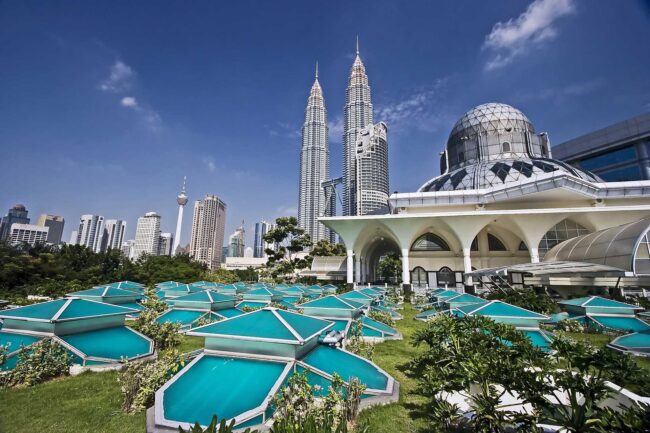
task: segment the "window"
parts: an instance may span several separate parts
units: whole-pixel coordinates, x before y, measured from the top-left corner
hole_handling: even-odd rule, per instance
[[[590,231],[584,227],[569,219],[565,219],[556,225],[546,233],[540,242],[538,249],[539,249],[539,255],[540,259],[543,259],[544,255],[552,248],[559,243],[572,238],[590,233]]]
[[[415,287],[422,288],[426,287],[427,283],[427,274],[425,270],[421,267],[415,267],[411,273],[411,284]]]
[[[413,244],[410,251],[450,251],[450,248],[446,242],[440,237],[432,233],[426,233],[417,239]]]
[[[478,237],[475,237],[472,242],[470,249],[472,251],[479,251],[478,241]]]
[[[442,267],[438,272],[437,278],[439,287],[443,287],[454,286],[456,283],[456,276],[454,272],[448,267]]]
[[[521,241],[518,248],[519,251],[528,251],[527,245],[522,241]]]
[[[458,154],[458,158],[459,162],[464,162],[465,157],[464,156],[464,152],[459,152]]]
[[[637,157],[635,147],[630,146],[585,159],[580,161],[580,167],[586,170],[593,170],[629,161],[635,160]]]
[[[502,145],[502,152],[510,152],[511,150],[510,143],[508,142],[503,142]]]
[[[487,234],[487,235],[489,251],[507,251],[507,249],[500,239],[490,233]]]

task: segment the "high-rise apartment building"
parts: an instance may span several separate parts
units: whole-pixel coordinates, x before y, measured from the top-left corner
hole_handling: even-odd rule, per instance
[[[70,238],[69,245],[77,245],[78,239],[78,232],[79,231],[75,230],[71,232]]]
[[[353,63],[346,91],[346,102],[344,110],[343,160],[343,215],[356,215],[357,208],[356,163],[355,156],[357,137],[360,130],[373,122],[373,106],[371,100],[371,91],[365,68],[359,54],[359,47],[357,42],[356,56]]]
[[[387,127],[385,123],[380,122],[376,124],[370,124],[360,130],[357,139],[355,154],[356,164],[355,169],[356,179],[355,183],[356,189],[356,215],[365,215],[379,212],[386,213],[388,209],[389,186],[388,161]]]
[[[28,212],[25,206],[21,204],[17,204],[8,211],[7,215],[3,217],[0,221],[0,241],[8,240],[10,235],[11,230],[11,226],[15,223],[22,224],[29,224],[30,220],[28,217]]]
[[[37,225],[43,227],[48,227],[47,243],[57,245],[61,243],[65,221],[63,217],[54,215],[45,214],[41,214],[37,222]]]
[[[160,235],[158,256],[159,255],[169,256],[172,255],[172,248],[174,239],[173,238],[172,233],[161,233]]]
[[[273,245],[268,243],[264,241],[264,235],[273,229],[274,225],[265,221],[255,223],[254,243],[253,250],[253,257],[258,258],[266,257],[265,250],[269,248],[273,248]]]
[[[226,205],[221,199],[214,195],[207,195],[204,199],[195,201],[192,225],[190,247],[190,256],[196,260],[205,263],[210,269],[217,268],[222,261],[222,251],[225,231],[226,209]]]
[[[46,243],[48,234],[49,228],[44,226],[28,224],[13,223],[11,227],[9,238],[10,243],[14,245],[25,244],[33,246],[37,244]]]
[[[101,251],[104,226],[104,216],[88,214],[81,216],[77,236],[76,244],[89,248],[95,252],[99,252]]]
[[[149,212],[138,219],[136,230],[135,242],[132,254],[134,261],[144,254],[154,255],[158,255],[160,239],[160,216],[155,212]]]
[[[229,257],[244,257],[245,245],[245,232],[244,227],[242,222],[242,226],[236,229],[234,233],[230,235],[229,240]]]
[[[310,91],[305,114],[305,118],[302,130],[302,140],[300,160],[298,221],[300,227],[304,229],[314,243],[322,239],[329,239],[329,230],[318,221],[318,217],[323,216],[326,209],[326,198],[322,183],[330,178],[330,160],[328,138],[327,114],[322,90],[319,82],[317,66],[315,80]]]
[[[102,244],[102,251],[106,251],[108,249],[117,249],[121,248],[123,241],[124,235],[126,228],[126,222],[122,220],[114,219],[105,220],[103,237]]]

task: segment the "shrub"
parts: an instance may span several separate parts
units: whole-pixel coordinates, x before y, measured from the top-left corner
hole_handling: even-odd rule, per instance
[[[381,311],[375,311],[377,310],[373,311],[370,311],[369,315],[369,319],[370,318],[374,320],[385,324],[389,326],[394,326],[394,321],[390,313]]]
[[[19,359],[14,369],[0,377],[0,387],[31,386],[41,383],[49,379],[68,374],[71,363],[71,359],[67,351],[63,348],[49,339],[45,339],[27,348],[22,348],[18,355]]]
[[[348,335],[345,342],[345,349],[350,352],[365,358],[371,359],[374,352],[374,345],[363,340],[362,335],[362,323],[359,319],[351,323]]]
[[[222,419],[220,423],[218,421],[218,417],[215,415],[213,415],[210,425],[203,429],[198,422],[189,430],[184,430],[179,425],[179,433],[232,433],[234,429],[235,420],[233,419],[230,424],[226,424],[226,420]],[[242,433],[258,433],[258,430],[251,431],[249,427]]]
[[[159,350],[171,349],[180,345],[181,340],[179,332],[180,328],[180,324],[174,323],[159,323],[156,318],[168,308],[167,304],[163,301],[151,290],[147,290],[146,295],[146,299],[142,302],[142,306],[146,309],[140,313],[135,322],[134,328],[154,341],[155,347]]]
[[[223,320],[220,316],[210,315],[206,315],[198,320],[194,325],[194,327],[198,327],[203,326]]]
[[[122,411],[129,413],[140,412],[153,404],[155,392],[159,388],[171,377],[179,371],[184,365],[184,361],[180,359],[179,354],[175,351],[169,352],[161,358],[151,361],[136,361],[134,362],[126,361],[124,368],[120,373],[117,380],[120,386],[123,397]]]
[[[272,307],[283,310],[288,310],[288,306],[285,305],[280,303],[274,302],[273,301],[270,305],[270,307]]]
[[[8,349],[8,345],[0,345],[0,366],[3,365],[7,358]]]
[[[361,397],[366,387],[360,383],[358,379],[352,378],[346,387],[342,378],[335,373],[327,394],[321,401],[317,401],[313,396],[314,387],[309,385],[306,373],[302,372],[292,376],[285,387],[274,397],[272,404],[275,409],[274,422],[271,429],[271,433],[347,433],[348,422],[352,422],[358,414]]]
[[[539,294],[531,289],[511,289],[504,291],[496,291],[487,295],[487,299],[492,300],[496,299],[508,303],[533,311],[544,314],[553,314],[557,309],[557,305],[549,295],[545,294]]]
[[[156,348],[159,350],[165,350],[180,346],[181,338],[179,332],[181,324],[168,322],[164,323],[160,323],[156,320],[159,314],[154,310],[145,310],[140,313],[134,325],[135,329],[153,340]]]
[[[563,319],[557,323],[556,328],[561,331],[568,332],[580,333],[585,331],[585,329],[579,322],[575,320]]]
[[[241,310],[246,313],[256,311],[262,308],[263,307],[255,307],[247,305],[241,309]]]

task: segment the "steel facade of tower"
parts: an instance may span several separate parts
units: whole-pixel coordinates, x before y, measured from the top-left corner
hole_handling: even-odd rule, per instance
[[[360,130],[373,122],[373,108],[371,100],[371,92],[365,67],[360,57],[357,43],[357,51],[348,81],[348,86],[346,90],[346,103],[344,111],[343,160],[343,215],[356,215],[357,203],[357,198],[355,148],[358,134]]]
[[[356,192],[356,215],[364,215],[378,213],[386,213],[388,209],[389,188],[388,161],[387,126],[383,121],[376,124],[370,124],[359,131],[355,150]]]
[[[226,205],[219,197],[212,195],[206,195],[205,200],[197,200],[195,203],[192,224],[190,247],[190,255],[196,260],[205,263],[210,269],[217,268],[221,262],[225,228],[226,210]]]
[[[326,209],[326,203],[325,192],[321,185],[325,181],[329,179],[330,161],[328,137],[327,112],[325,106],[322,90],[318,78],[318,68],[314,83],[311,89],[305,113],[305,119],[302,131],[302,142],[300,158],[300,176],[298,216],[299,226],[304,229],[314,243],[324,239],[330,239],[330,231],[318,221],[318,217],[323,216]]]

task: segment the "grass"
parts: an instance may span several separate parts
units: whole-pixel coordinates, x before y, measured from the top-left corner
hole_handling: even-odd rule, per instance
[[[60,433],[102,433],[116,432],[125,433],[136,432],[140,433],[144,430],[145,414],[125,415],[120,409],[122,398],[116,372],[105,372],[103,373],[85,373],[75,377],[67,377],[51,381],[29,388],[0,390],[0,431],[4,433],[30,433],[37,432]]]
[[[565,332],[566,335],[576,340],[585,341],[597,347],[603,347],[605,346],[616,337],[611,335],[604,334],[598,333],[579,333]],[[635,358],[638,366],[645,369],[650,373],[650,358],[636,357]]]
[[[404,309],[400,312],[405,318],[396,322],[396,328],[403,334],[403,340],[397,341],[387,341],[376,346],[373,357],[374,362],[400,382],[400,397],[397,403],[369,408],[361,413],[358,425],[368,425],[368,432],[379,433],[387,433],[416,432],[426,430],[427,423],[422,413],[423,404],[426,400],[422,397],[416,396],[415,391],[418,382],[405,374],[407,362],[412,359],[418,350],[411,345],[411,336],[419,329],[425,327],[425,323],[413,319],[417,312],[410,304],[404,304]]]
[[[117,372],[94,373],[88,372],[78,376],[61,378],[28,388],[0,390],[0,433],[30,433],[37,432],[60,433],[117,433],[144,432],[145,414],[126,414],[121,411],[122,396],[117,379]],[[182,335],[178,351],[189,352],[203,347],[203,338]]]

